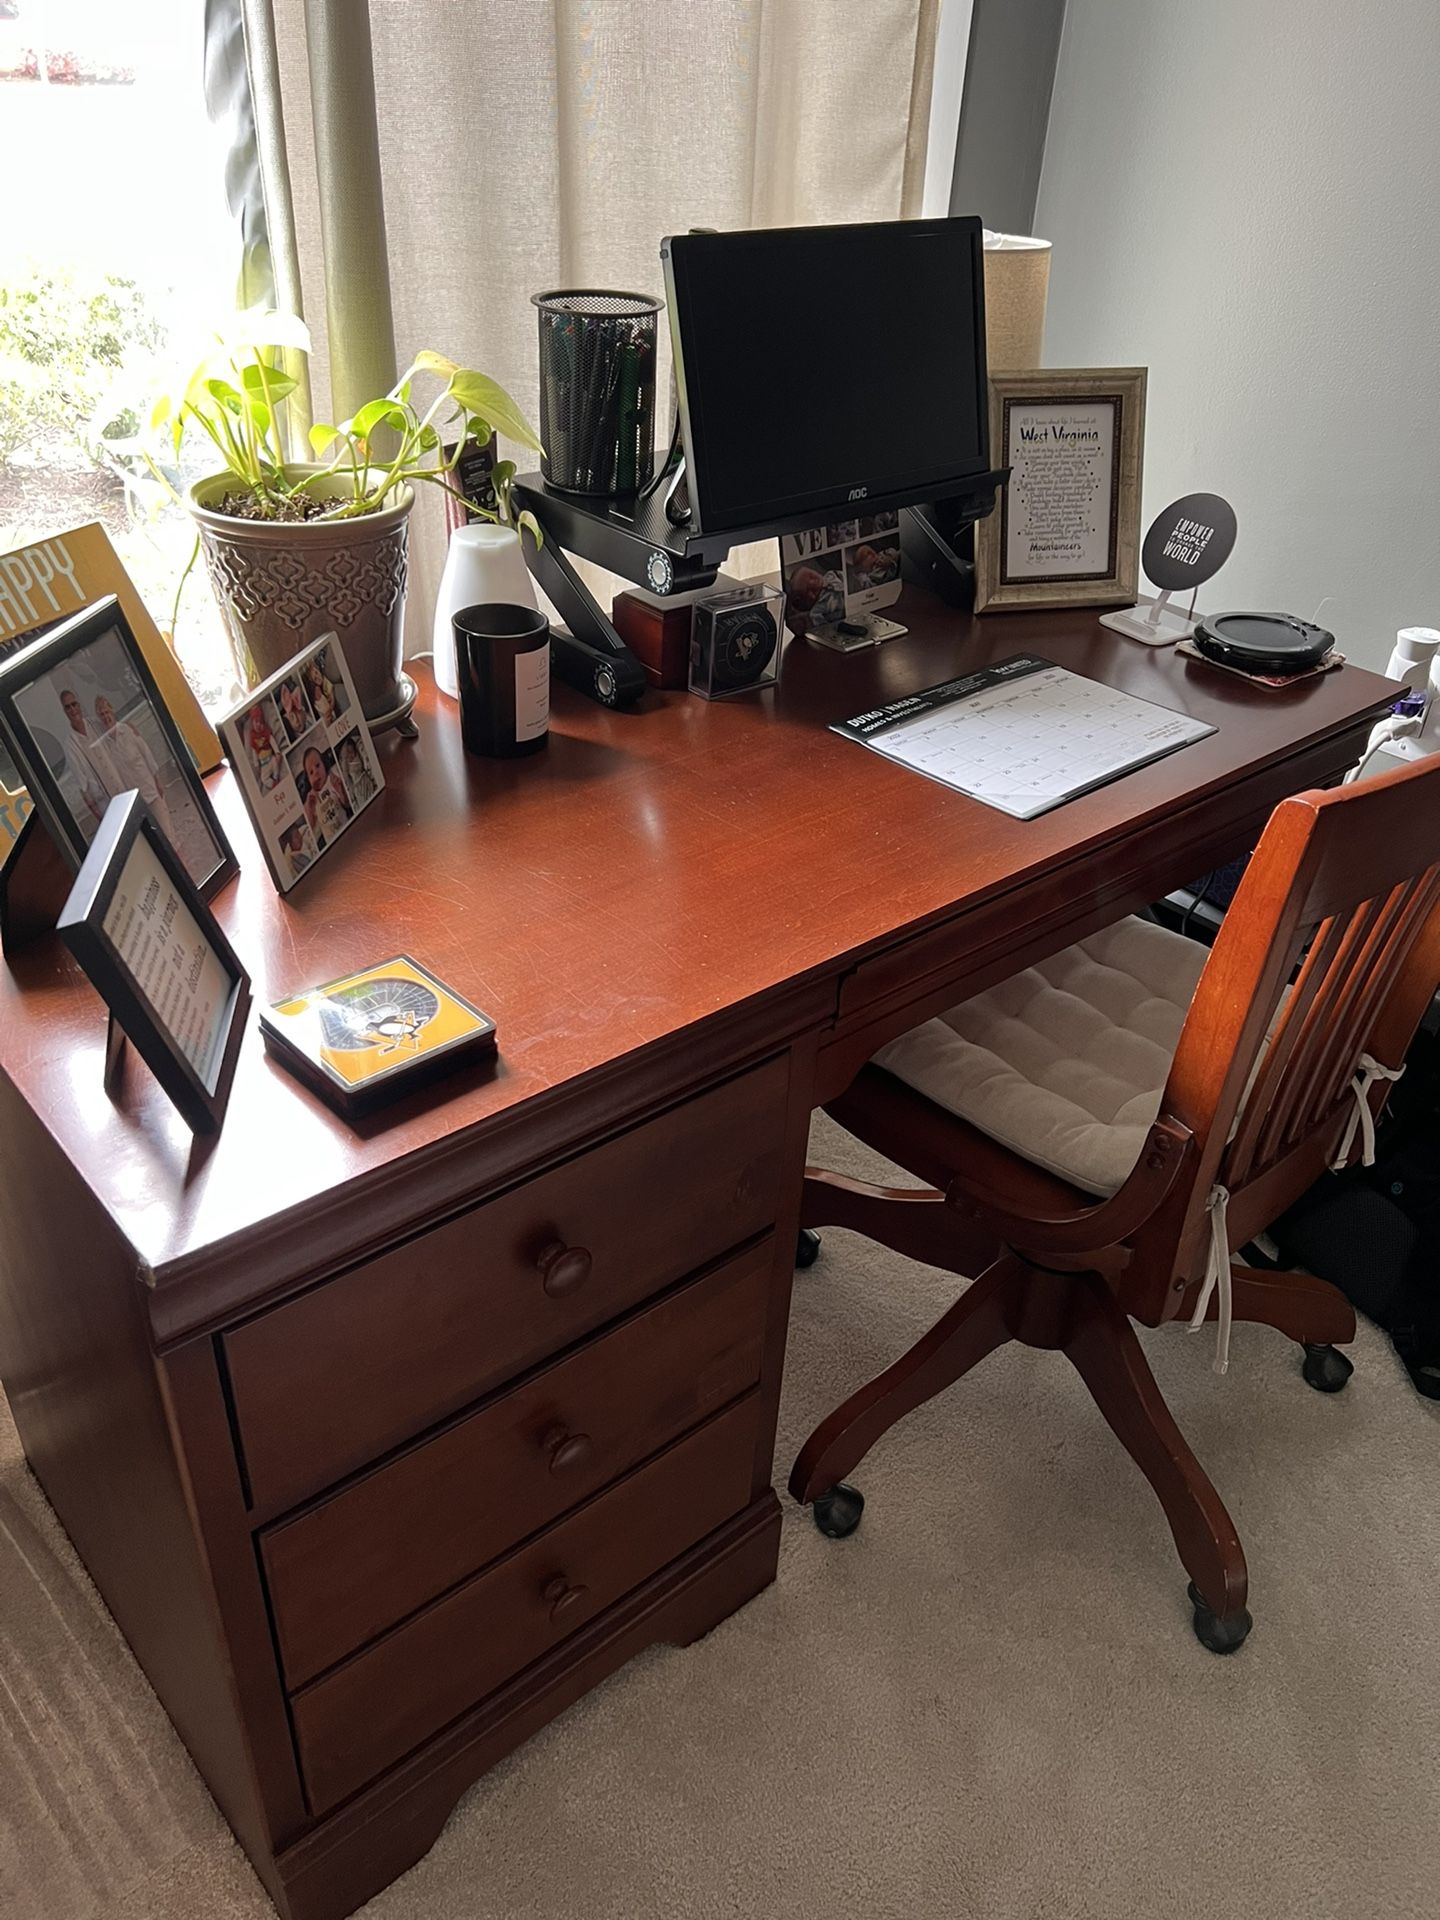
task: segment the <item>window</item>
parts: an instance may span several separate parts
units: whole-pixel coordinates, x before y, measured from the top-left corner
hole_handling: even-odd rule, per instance
[[[146,391],[205,328],[234,306],[240,266],[239,233],[225,199],[226,135],[206,115],[203,54],[206,9],[195,0],[0,0],[0,175],[7,183],[5,220],[0,235],[0,552],[89,519],[103,523],[158,623],[168,628],[175,589],[193,543],[188,521],[176,507],[152,521],[123,480],[105,443],[137,427]],[[192,578],[176,641],[201,688],[223,670],[208,592]]]

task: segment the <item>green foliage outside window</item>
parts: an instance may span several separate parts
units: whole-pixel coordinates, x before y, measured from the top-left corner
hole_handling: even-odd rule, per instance
[[[134,433],[140,422],[134,417],[99,422],[93,417],[113,384],[130,369],[150,364],[166,345],[166,332],[135,281],[111,274],[32,268],[0,287],[0,463],[10,462],[16,454],[53,453],[62,449],[93,456],[98,437]]]

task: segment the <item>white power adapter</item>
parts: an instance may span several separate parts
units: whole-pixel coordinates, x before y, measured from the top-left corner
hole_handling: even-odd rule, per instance
[[[1414,711],[1397,711],[1375,726],[1360,761],[1347,777],[1348,782],[1371,776],[1440,752],[1440,629],[1421,627],[1400,629],[1387,668],[1388,677],[1405,682],[1412,691],[1405,705]]]

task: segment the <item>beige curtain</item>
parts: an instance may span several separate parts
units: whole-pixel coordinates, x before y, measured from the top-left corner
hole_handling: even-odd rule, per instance
[[[279,93],[256,103],[273,136],[265,192],[290,198],[303,308],[316,342],[312,371],[317,416],[356,403],[355,378],[376,368],[388,298],[399,362],[429,346],[498,377],[535,416],[536,321],[529,296],[548,287],[594,286],[662,293],[657,246],[663,235],[696,226],[726,228],[888,218],[920,211],[938,0],[369,0],[375,100],[373,127],[346,65],[365,29],[365,0],[245,0],[253,70],[265,71],[268,39]],[[412,532],[411,649],[425,645],[444,542],[439,499],[431,494],[418,505]],[[377,151],[384,223],[333,257]],[[817,295],[776,284],[776,301]],[[332,247],[327,326],[325,235]]]

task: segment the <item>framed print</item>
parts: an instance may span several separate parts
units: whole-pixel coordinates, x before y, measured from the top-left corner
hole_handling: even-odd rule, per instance
[[[894,623],[873,620],[879,609],[892,605],[901,593],[901,545],[899,511],[894,509],[779,537],[782,581],[786,597],[785,619],[791,633],[834,645],[838,622],[893,628],[893,633],[879,632],[874,638],[887,638],[905,630]]]
[[[107,594],[115,594],[166,705],[202,775],[217,768],[221,757],[219,743],[167,640],[160,633],[101,524],[87,523],[0,555],[0,662]],[[30,806],[19,774],[0,739],[0,865],[4,864]]]
[[[996,374],[989,381],[993,458],[997,468],[1011,468],[994,513],[976,525],[976,610],[1133,605],[1138,595],[1139,523],[1146,387],[1145,368],[1077,370],[1040,369]]]
[[[114,796],[138,791],[202,897],[208,898],[238,870],[197,769],[116,596],[107,596],[85,611],[59,624],[0,663],[0,734],[50,834],[78,871]]]
[[[56,927],[176,1108],[196,1132],[214,1132],[221,1124],[250,1002],[250,980],[166,835],[139,794],[132,791],[111,800]]]
[[[221,736],[276,887],[287,893],[383,790],[383,775],[339,641],[332,632],[314,643],[253,691],[220,724]]]

